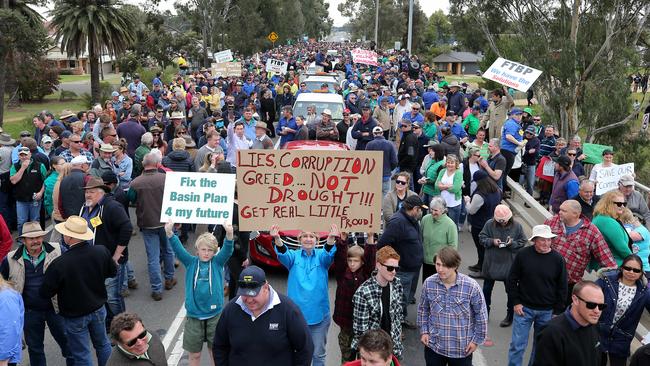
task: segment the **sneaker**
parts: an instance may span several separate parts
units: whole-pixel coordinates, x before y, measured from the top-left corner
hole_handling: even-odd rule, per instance
[[[170,290],[177,284],[177,280],[174,278],[173,278],[169,280],[165,280],[165,288],[166,290]]]
[[[151,297],[156,301],[161,301],[162,299],[162,294],[158,292],[155,292],[151,294]]]
[[[407,320],[403,320],[401,324],[404,328],[411,329],[417,329],[417,326],[413,323]]]
[[[468,274],[468,275],[473,278],[478,279],[483,279],[484,277],[481,271],[473,271]]]
[[[125,298],[129,296],[130,296],[130,292],[128,288],[123,290],[122,289],[121,293],[120,293],[123,298]]]
[[[468,268],[469,270],[473,272],[480,272],[481,270],[481,268],[478,263],[470,266],[468,266]]]
[[[415,298],[414,298],[410,300],[410,304],[416,304],[416,302]]]
[[[129,289],[136,289],[138,288],[138,284],[136,280],[134,279],[130,279],[132,280],[128,280],[127,284]]]

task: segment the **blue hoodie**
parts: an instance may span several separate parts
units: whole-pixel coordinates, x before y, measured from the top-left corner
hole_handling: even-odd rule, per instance
[[[177,257],[186,268],[185,285],[185,306],[188,317],[199,319],[201,320],[211,318],[221,313],[224,306],[224,302],[223,291],[224,287],[223,276],[224,266],[230,257],[233,251],[233,240],[224,239],[223,248],[208,262],[200,261],[199,257],[191,255],[187,251],[182,245],[178,237],[175,234],[169,241]]]

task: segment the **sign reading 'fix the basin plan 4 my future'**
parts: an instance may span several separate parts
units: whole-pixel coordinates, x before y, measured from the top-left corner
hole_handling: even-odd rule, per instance
[[[526,92],[539,77],[543,73],[541,71],[519,63],[499,57],[482,76],[485,78],[520,91]]]
[[[234,197],[235,179],[235,174],[201,173],[168,172],[166,176],[164,194],[160,221],[165,223],[170,220],[175,223],[216,224],[231,223]]]

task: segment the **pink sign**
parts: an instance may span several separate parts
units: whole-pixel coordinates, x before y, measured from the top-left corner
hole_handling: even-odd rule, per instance
[[[354,63],[365,64],[367,65],[378,66],[378,61],[377,63],[378,56],[376,52],[367,50],[357,49],[353,49],[351,52]]]

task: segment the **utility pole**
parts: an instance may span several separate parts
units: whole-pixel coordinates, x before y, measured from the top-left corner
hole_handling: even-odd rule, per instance
[[[413,12],[414,0],[410,0],[409,3],[409,10],[408,29],[407,48],[409,55],[411,55],[412,41],[413,16]]]
[[[374,38],[376,50],[377,49],[379,48],[378,39],[378,34],[379,14],[379,0],[376,0],[376,10],[375,29]]]

